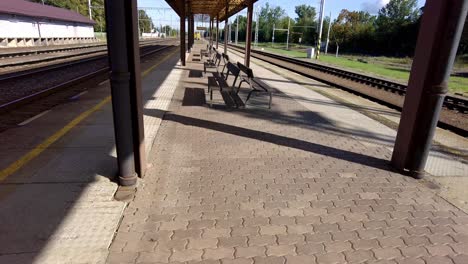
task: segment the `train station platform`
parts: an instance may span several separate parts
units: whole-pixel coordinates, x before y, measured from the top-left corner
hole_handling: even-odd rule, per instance
[[[306,87],[322,87],[320,83],[308,80],[296,82],[277,74],[274,68],[253,60],[253,72],[273,88],[272,108],[268,109],[268,97],[263,95],[254,96],[244,109],[230,109],[225,106],[220,93],[215,90],[212,108],[208,106],[207,78],[211,73],[203,74],[203,61],[194,56],[206,44],[201,42],[196,44],[184,68],[178,63],[176,54],[170,54],[144,73],[144,122],[150,166],[144,178],[140,179],[133,199],[129,202],[115,201],[114,195],[118,187],[112,179],[116,172],[111,106],[107,103],[109,91],[107,84],[73,102],[59,107],[28,125],[0,133],[1,169],[13,163],[27,150],[37,154],[0,183],[0,263],[238,263],[468,263],[468,214],[443,196],[433,183],[413,179],[393,171],[388,164],[395,131],[361,113]],[[456,164],[452,172],[438,169],[444,173],[464,173],[463,165]],[[243,61],[239,54],[230,52],[231,62]],[[458,162],[437,154],[446,165]],[[244,86],[239,95],[245,100],[248,90]],[[76,113],[87,113],[74,123]],[[66,130],[59,129],[62,122],[68,125]],[[58,129],[62,134],[47,135]],[[37,145],[45,140],[51,144]]]
[[[272,108],[268,110],[268,97],[257,96],[243,109],[227,109],[220,94],[216,92],[212,108],[207,105],[207,75],[202,74],[203,64],[198,57],[191,55],[168,110],[165,114],[151,154],[152,167],[140,186],[134,200],[129,203],[107,259],[108,263],[359,263],[467,263],[468,257],[465,251],[468,241],[468,215],[440,196],[429,182],[415,180],[392,171],[388,164],[391,154],[387,146],[393,139],[381,124],[357,112],[287,79],[262,66],[252,65],[254,72],[274,88]],[[231,62],[243,61],[238,55],[230,53]],[[147,110],[146,115],[161,116],[161,111]],[[204,44],[197,44],[192,54],[197,54]],[[247,94],[243,88],[240,96],[244,99]]]

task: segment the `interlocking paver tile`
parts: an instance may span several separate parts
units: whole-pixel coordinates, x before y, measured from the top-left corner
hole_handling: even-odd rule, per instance
[[[295,255],[296,253],[296,249],[294,245],[268,245],[267,248],[266,254],[269,256],[278,256]]]
[[[251,246],[263,246],[276,244],[277,238],[276,236],[272,235],[258,235],[260,236],[255,235],[253,236],[249,236],[248,239],[248,245]]]
[[[157,262],[166,263],[169,261],[169,257],[170,257],[172,252],[168,251],[159,250],[155,252],[141,252],[138,257],[136,261],[138,263],[153,263]]]
[[[275,85],[272,109],[247,105],[246,109],[225,111],[219,93],[215,93],[215,107],[182,105],[187,87],[206,89],[206,75],[198,79],[183,77],[162,122],[148,159],[153,165],[140,182],[135,198],[129,203],[116,236],[109,250],[108,263],[137,263],[230,264],[361,263],[425,264],[434,263],[468,263],[466,252],[468,241],[468,215],[441,198],[437,193],[416,180],[391,171],[387,165],[392,153],[382,144],[365,144],[380,134],[344,124],[350,112],[365,120],[363,116],[310,90],[300,88],[272,72],[253,64],[254,71]],[[201,69],[202,64],[188,62],[189,69]],[[254,104],[263,100],[262,95],[255,95]],[[201,46],[197,43],[194,48],[196,53]],[[240,96],[245,96],[245,89],[241,88]],[[239,57],[231,53],[234,62]]]
[[[350,251],[345,251],[344,253],[346,257],[346,260],[351,263],[362,263],[367,261],[373,263],[374,259],[375,261],[374,254],[371,250],[358,250],[352,251],[354,250]]]
[[[205,249],[204,251],[203,258],[206,259],[230,259],[234,258],[234,248],[220,247],[219,248],[211,249]]]
[[[451,256],[452,259],[455,264],[459,264],[468,263],[468,254],[458,254],[460,255]]]
[[[235,250],[235,256],[238,257],[250,258],[258,256],[265,256],[266,248],[263,246],[251,246],[247,247],[236,247]]]
[[[188,246],[187,244],[188,249],[199,249],[216,248],[218,245],[218,239],[214,238],[190,238],[189,241]]]
[[[219,241],[218,245],[220,246],[218,247],[247,247],[247,245],[248,237],[244,236],[240,236],[234,237],[236,236],[232,237],[222,237],[218,239]]]

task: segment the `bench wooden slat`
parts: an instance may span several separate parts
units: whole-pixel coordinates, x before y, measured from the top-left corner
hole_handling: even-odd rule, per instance
[[[236,107],[240,108],[244,108],[245,107],[245,103],[243,101],[236,92],[233,91],[229,91],[229,94],[231,98],[232,98],[236,105]]]
[[[221,90],[223,91],[220,91],[223,99],[226,105],[230,108],[235,107],[236,105],[235,101],[234,101],[229,92],[230,91],[225,90]]]

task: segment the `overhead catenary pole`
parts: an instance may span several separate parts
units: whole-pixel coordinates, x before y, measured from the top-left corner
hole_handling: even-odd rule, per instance
[[[448,90],[447,83],[451,73],[468,11],[468,0],[427,0],[422,17],[415,53],[406,95],[391,162],[395,168],[416,178],[422,178],[435,131],[444,99]]]
[[[88,7],[89,15],[89,19],[92,20],[92,13],[91,4],[91,0],[88,0]]]
[[[330,18],[329,23],[327,37],[325,49],[325,54],[329,53],[328,52],[328,49],[330,37],[331,27],[332,26],[331,23],[332,20],[331,15],[331,11],[330,13],[329,20]]]
[[[258,45],[258,39],[259,23],[259,13],[260,12],[256,11],[256,19],[255,34],[255,47],[259,46]]]
[[[289,50],[289,45],[290,29],[290,23],[291,21],[289,17],[288,18],[288,26],[287,35],[286,50]]]
[[[274,46],[275,34],[275,24],[273,24],[272,40],[272,48]]]
[[[321,0],[320,16],[320,20],[318,38],[316,55],[316,59],[319,59],[320,57],[321,41],[323,29],[324,11],[325,4],[325,0]]]

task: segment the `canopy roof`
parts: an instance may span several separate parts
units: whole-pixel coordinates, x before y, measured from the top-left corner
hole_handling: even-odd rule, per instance
[[[247,7],[248,3],[250,2],[254,3],[258,0],[165,0],[176,12],[180,16],[188,17],[189,13],[196,14],[204,14],[208,15],[213,18],[216,18],[219,14],[219,20],[222,21],[238,12]],[[185,3],[185,14],[181,14],[182,8]],[[226,14],[226,4],[228,4],[229,8]]]

